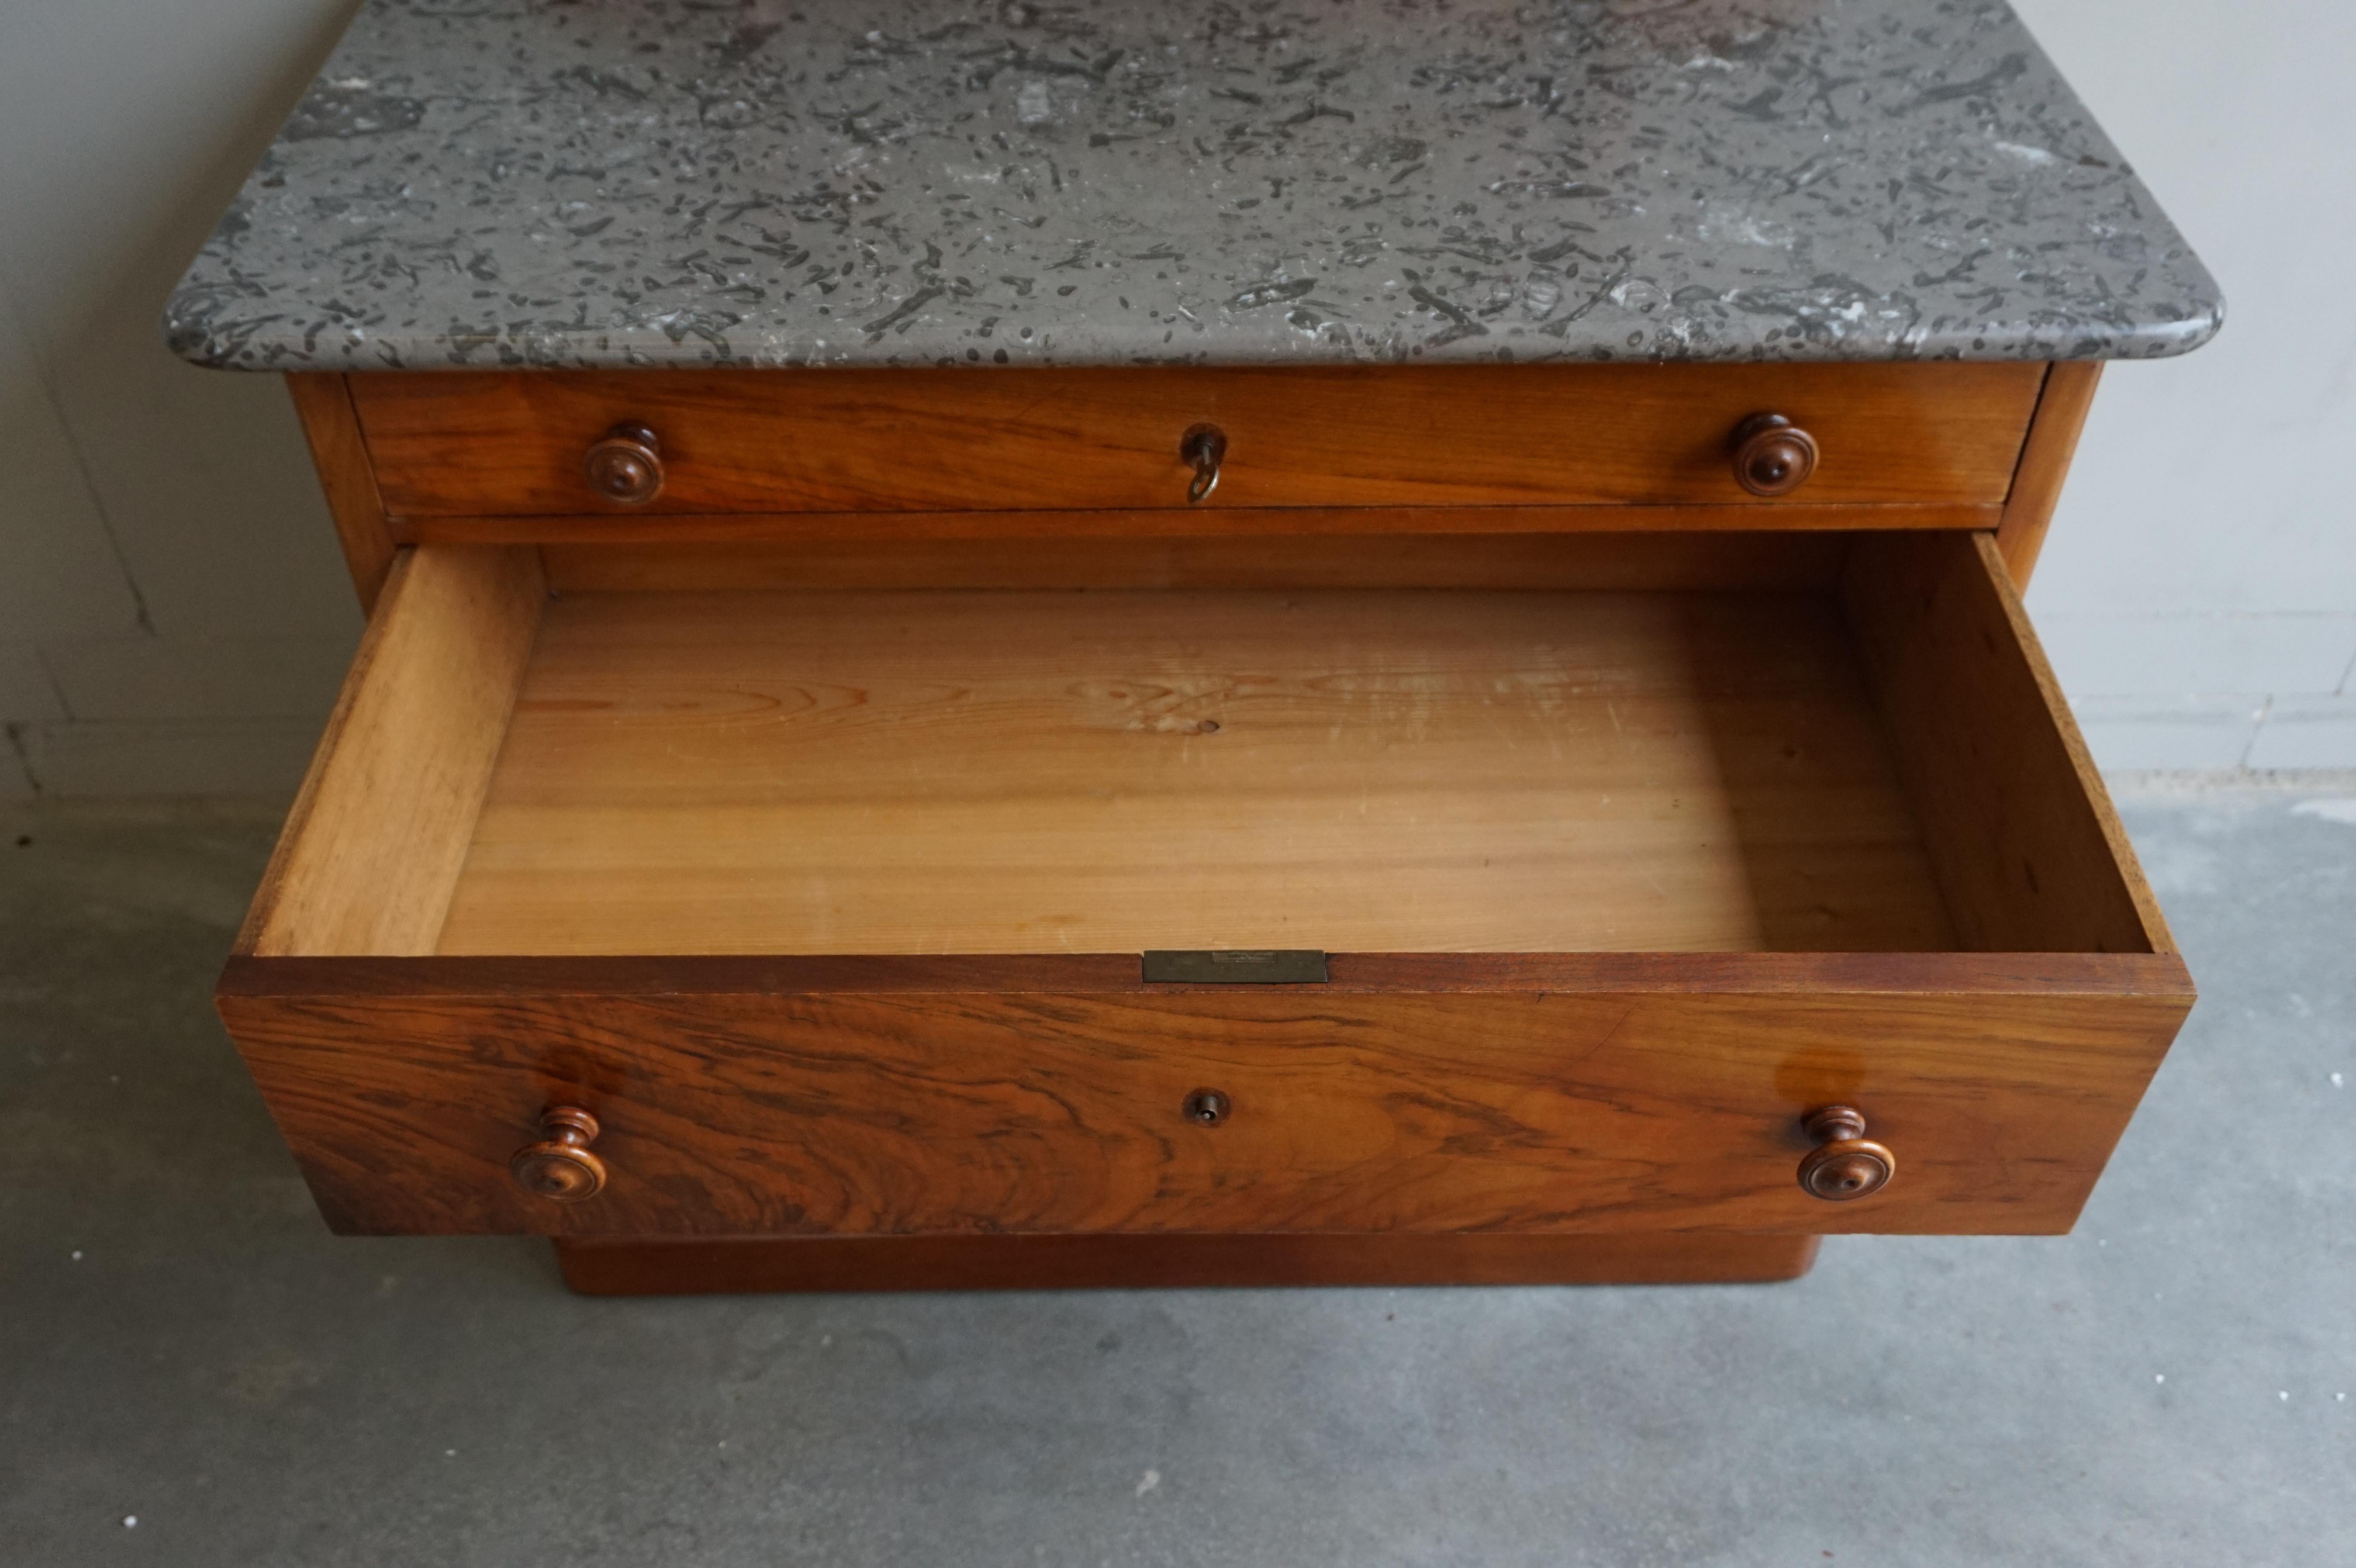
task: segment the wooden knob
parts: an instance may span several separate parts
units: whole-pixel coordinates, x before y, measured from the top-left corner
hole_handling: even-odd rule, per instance
[[[1895,1174],[1895,1157],[1886,1146],[1865,1138],[1866,1122],[1860,1111],[1847,1105],[1831,1105],[1811,1112],[1803,1121],[1804,1131],[1819,1145],[1801,1160],[1798,1169],[1799,1185],[1812,1196],[1829,1201],[1846,1201],[1870,1195],[1885,1187]]]
[[[1810,477],[1818,461],[1818,448],[1814,437],[1781,414],[1762,413],[1749,417],[1737,427],[1732,437],[1734,476],[1745,490],[1761,496],[1774,497],[1791,494]]]
[[[665,476],[656,433],[643,425],[626,423],[616,425],[587,450],[584,473],[591,486],[608,500],[626,505],[643,505],[656,498],[663,488]]]
[[[606,1181],[606,1167],[589,1148],[599,1133],[599,1123],[590,1112],[575,1106],[556,1106],[544,1111],[540,1123],[541,1140],[519,1149],[510,1160],[513,1179],[528,1193],[560,1202],[580,1201],[597,1195]]]

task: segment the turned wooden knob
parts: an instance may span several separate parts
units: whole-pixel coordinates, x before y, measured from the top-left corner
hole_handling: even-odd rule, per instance
[[[1745,420],[1736,428],[1732,439],[1734,476],[1745,490],[1761,496],[1776,497],[1794,492],[1811,476],[1818,459],[1818,446],[1813,436],[1781,414],[1761,412]]]
[[[514,1180],[528,1193],[559,1202],[579,1201],[595,1196],[606,1183],[606,1166],[589,1147],[599,1134],[599,1123],[590,1112],[575,1106],[556,1106],[544,1111],[540,1123],[541,1140],[518,1149],[509,1166]]]
[[[608,500],[625,505],[642,505],[655,499],[662,491],[665,476],[656,432],[642,425],[626,422],[616,426],[587,450],[584,473],[590,485]]]
[[[1860,1111],[1847,1105],[1831,1105],[1811,1112],[1803,1121],[1804,1131],[1819,1145],[1801,1160],[1798,1169],[1799,1185],[1812,1196],[1829,1201],[1845,1201],[1870,1195],[1885,1187],[1895,1174],[1895,1157],[1886,1146],[1865,1138],[1866,1122]]]

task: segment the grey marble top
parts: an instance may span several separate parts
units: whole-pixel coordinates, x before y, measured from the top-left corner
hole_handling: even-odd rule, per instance
[[[2222,323],[2218,287],[2007,5],[1991,0],[370,0],[175,293],[168,340],[191,360],[239,368],[1002,364],[2126,357],[2189,351]]]

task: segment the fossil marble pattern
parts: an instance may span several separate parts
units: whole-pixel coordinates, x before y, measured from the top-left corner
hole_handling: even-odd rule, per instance
[[[543,367],[2128,357],[2188,351],[2217,331],[2223,305],[2216,284],[2006,5],[1986,0],[370,0],[176,292],[165,327],[175,348],[201,364],[257,369]]]

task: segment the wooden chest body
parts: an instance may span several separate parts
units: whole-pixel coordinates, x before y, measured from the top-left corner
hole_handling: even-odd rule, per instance
[[[2068,1229],[2191,1001],[2191,988],[2018,603],[2095,381],[2092,364],[304,375],[292,377],[371,628],[220,992],[220,1008],[332,1224],[348,1232],[546,1232],[582,1289],[822,1288],[913,1285],[1760,1278],[1799,1273],[1827,1232],[2037,1232]],[[1832,1202],[1795,1180],[1834,1105],[1855,1107],[1896,1173],[1864,1197]],[[1270,985],[1148,979],[1139,955],[1158,949],[1323,953],[1326,978]],[[1779,496],[1737,482],[1735,434],[1769,411],[1810,435],[1815,469]],[[661,486],[635,503],[600,494],[583,464],[618,428],[645,435]],[[1224,439],[1213,492],[1190,503],[1189,432]],[[589,1196],[532,1189],[597,1169]]]

